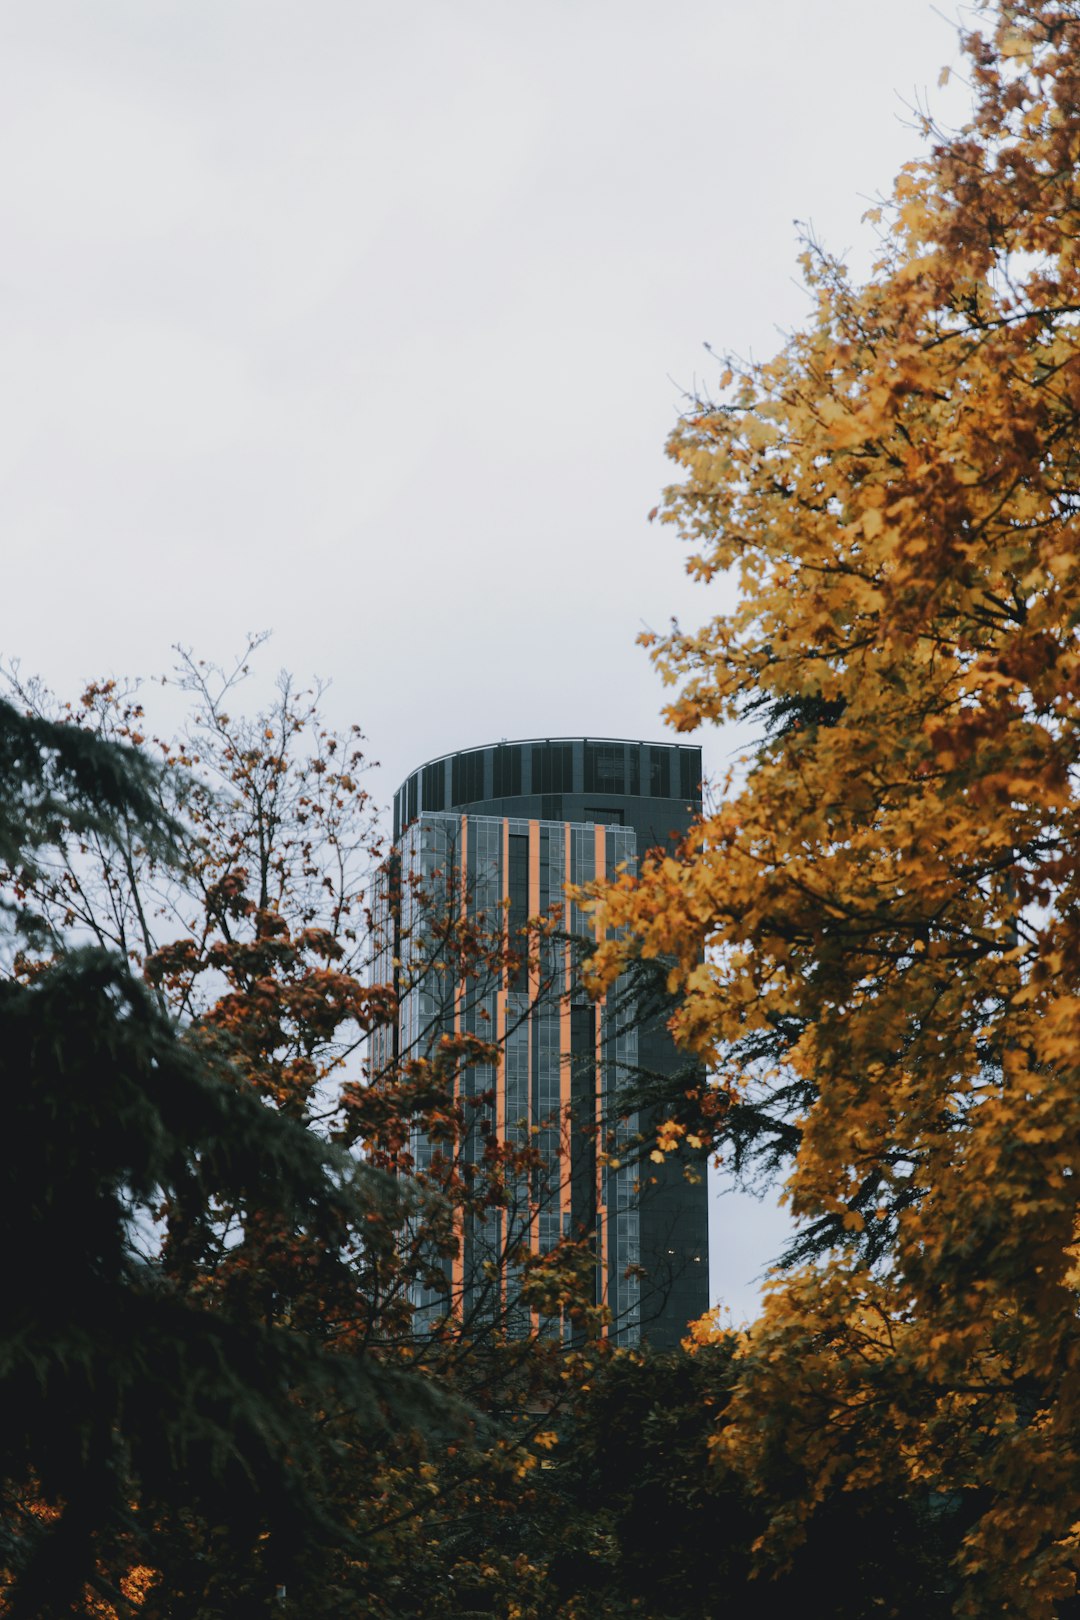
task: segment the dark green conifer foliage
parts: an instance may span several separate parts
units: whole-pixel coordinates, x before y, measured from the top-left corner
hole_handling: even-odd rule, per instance
[[[180,828],[163,810],[156,791],[160,776],[152,762],[136,750],[100,740],[84,729],[19,711],[0,699],[0,870],[8,873],[12,892],[0,895],[0,905],[14,912],[18,928],[34,937],[40,937],[40,921],[22,905],[23,883],[35,873],[35,855],[48,845],[93,834],[106,840],[119,821],[138,828],[148,848],[165,855],[175,848]]]

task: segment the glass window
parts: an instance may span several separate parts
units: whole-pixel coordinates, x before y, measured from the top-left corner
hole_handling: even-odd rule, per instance
[[[602,743],[587,743],[585,753],[585,792],[598,794],[621,793],[625,792],[625,749],[622,744]]]
[[[654,797],[671,798],[671,748],[659,746],[651,746],[649,751],[650,761],[650,795]]]
[[[508,989],[516,991],[526,991],[528,987],[527,949],[528,943],[525,931],[529,914],[529,839],[527,835],[508,834],[508,852],[507,895],[509,902],[507,917],[508,941],[511,950],[520,954],[519,965],[509,976]]]
[[[522,750],[520,745],[510,745],[502,744],[494,749],[493,768],[493,797],[519,796],[522,791]]]
[[[484,770],[485,756],[484,749],[455,756],[452,761],[451,801],[454,806],[481,801],[485,798]]]
[[[621,808],[586,805],[584,811],[585,820],[592,823],[621,826],[623,822],[623,812]]]
[[[679,748],[680,764],[680,794],[685,799],[699,799],[701,791],[701,757],[700,750],[693,748]]]
[[[422,772],[422,807],[424,811],[441,811],[445,809],[445,762],[440,761],[433,764],[425,765]]]
[[[531,791],[536,794],[571,792],[573,775],[572,756],[572,745],[568,743],[544,743],[534,745],[532,751],[532,778]]]

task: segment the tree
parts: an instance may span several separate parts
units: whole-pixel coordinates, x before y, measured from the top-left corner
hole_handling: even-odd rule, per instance
[[[663,514],[694,547],[688,569],[704,583],[734,573],[740,601],[694,634],[675,628],[653,648],[664,678],[681,686],[669,717],[683,731],[766,705],[779,722],[684,849],[605,891],[601,974],[635,954],[670,961],[670,986],[683,996],[673,1027],[716,1074],[712,1111],[699,1122],[715,1142],[747,1106],[764,1108],[776,1158],[793,1153],[789,1201],[829,1250],[818,1262],[776,1280],[747,1346],[723,1448],[761,1484],[782,1470],[790,1492],[767,1541],[785,1555],[838,1494],[892,1479],[964,1508],[961,1612],[1048,1616],[1073,1592],[1080,1545],[1080,1339],[1076,1263],[1080,1142],[1080,544],[1080,256],[1080,12],[1065,0],[987,6],[987,26],[963,35],[974,101],[970,122],[951,135],[926,124],[928,155],[906,166],[880,211],[881,255],[864,287],[812,242],[802,260],[813,305],[808,323],[765,365],[727,364],[718,399],[700,401],[675,430],[669,449],[684,478],[667,493]]]
[[[324,1287],[357,1296],[357,1254],[371,1257],[371,1218],[400,1227],[416,1208],[407,1192],[259,1102],[208,1040],[183,1034],[115,951],[78,944],[32,961],[16,956],[17,972],[0,983],[5,1149],[0,1208],[9,1237],[4,1268],[4,1324],[0,1342],[0,1485],[4,1499],[4,1570],[11,1616],[46,1616],[81,1608],[83,1588],[123,1605],[117,1573],[153,1553],[156,1527],[176,1513],[204,1514],[239,1560],[254,1559],[267,1594],[308,1537],[325,1537],[331,1526],[315,1484],[325,1448],[316,1413],[343,1403],[376,1424],[409,1397],[399,1369],[340,1354],[304,1321],[253,1310],[248,1300],[203,1291],[159,1253],[161,1229],[171,1241],[180,1220],[189,1264],[217,1246],[221,1209],[231,1211],[233,1251],[269,1226],[321,1255]],[[32,903],[51,855],[68,840],[113,848],[118,825],[156,862],[175,854],[182,827],[160,811],[160,770],[133,750],[0,704],[0,848],[9,867],[8,946],[23,950],[50,934],[49,921]]]
[[[943,1620],[951,1613],[955,1584],[948,1561],[958,1539],[956,1518],[916,1490],[896,1491],[894,1482],[835,1494],[782,1575],[766,1580],[755,1578],[753,1551],[788,1483],[780,1474],[767,1480],[767,1491],[754,1493],[718,1444],[730,1421],[730,1399],[739,1373],[739,1335],[705,1320],[680,1352],[623,1351],[592,1368],[589,1391],[577,1403],[566,1425],[558,1470],[538,1476],[548,1487],[539,1545],[547,1548],[555,1614],[646,1616],[651,1620],[700,1620],[701,1615],[754,1614],[769,1620],[801,1611],[849,1620],[875,1614]]]
[[[523,1299],[488,1288],[485,1299],[418,1334],[412,1306],[459,1242],[462,1221],[502,1208],[535,1168],[535,1147],[485,1136],[482,1155],[473,1152],[483,1099],[461,1083],[468,1067],[498,1059],[490,1041],[431,1039],[431,1029],[374,1074],[362,1059],[367,1035],[393,1011],[395,989],[371,979],[370,883],[383,857],[364,784],[358,732],[335,736],[319,717],[319,696],[282,677],[272,707],[248,719],[234,712],[248,658],[223,671],[182,654],[178,680],[194,711],[175,744],[149,738],[138,684],[96,683],[70,708],[14,672],[23,728],[134,783],[114,802],[99,795],[77,816],[70,787],[28,861],[10,844],[10,888],[35,921],[14,960],[7,1009],[66,1039],[47,1084],[26,1087],[26,1141],[53,1140],[53,1158],[27,1153],[9,1173],[12,1212],[40,1183],[58,1208],[46,1237],[26,1248],[26,1309],[38,1350],[68,1365],[90,1314],[113,1327],[91,1346],[83,1418],[100,1431],[115,1492],[109,1502],[85,1487],[86,1532],[66,1590],[91,1577],[118,1613],[135,1568],[146,1620],[265,1611],[279,1582],[303,1613],[428,1613],[452,1549],[459,1587],[490,1586],[492,1558],[462,1527],[512,1513],[576,1360],[534,1329],[529,1307],[598,1319],[585,1296],[586,1260],[570,1242],[542,1257],[521,1256],[521,1223],[507,1223],[497,1271],[516,1261]],[[23,1527],[5,1563],[23,1569],[40,1540],[45,1570],[74,1502],[72,1482],[34,1462],[49,1426],[41,1406],[26,1407],[26,1465],[8,1473],[9,1505]],[[166,1335],[189,1331],[218,1366],[238,1427],[195,1428],[208,1458],[202,1476],[175,1465],[183,1443],[164,1422],[175,1400],[183,1433],[186,1366]],[[408,954],[416,976],[453,971],[457,993],[508,969],[504,919],[463,929],[456,908]],[[91,1212],[98,1184],[117,1228],[114,1293],[84,1298],[101,1269]],[[156,1339],[122,1310],[129,1282],[173,1311]],[[420,1173],[409,1150],[418,1130],[440,1147]],[[154,1421],[147,1392],[134,1428],[140,1375],[165,1409]],[[49,1135],[34,1108],[63,1112],[66,1130]],[[113,1072],[117,1023],[136,1048]],[[71,985],[93,966],[84,1017]],[[178,1073],[206,1084],[187,1105]],[[89,1039],[89,1008],[102,1011],[101,1042]],[[65,1228],[86,1236],[61,1252]],[[8,802],[28,791],[16,772]]]

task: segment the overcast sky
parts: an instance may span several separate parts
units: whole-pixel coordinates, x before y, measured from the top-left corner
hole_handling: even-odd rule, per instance
[[[638,629],[713,611],[709,593],[684,581],[677,541],[646,519],[668,475],[662,448],[685,391],[717,371],[702,344],[766,357],[808,307],[795,278],[796,218],[865,267],[873,243],[859,216],[919,144],[907,109],[919,101],[955,119],[964,92],[936,89],[940,65],[955,58],[955,30],[924,0],[380,0],[7,0],[0,15],[0,499],[6,562],[0,650],[71,695],[88,676],[162,671],[177,640],[225,660],[250,630],[274,630],[261,667],[330,677],[333,718],[362,725],[384,769],[375,780],[383,800],[419,761],[504,736],[587,734],[655,738],[663,692],[634,639]],[[732,1195],[719,1201],[712,1280],[739,1317],[754,1310],[754,1279],[778,1240],[782,1216]],[[731,744],[702,738],[713,771]]]

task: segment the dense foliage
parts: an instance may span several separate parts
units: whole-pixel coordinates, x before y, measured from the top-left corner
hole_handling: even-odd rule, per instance
[[[663,514],[693,546],[692,572],[703,582],[734,576],[739,602],[692,634],[675,628],[654,649],[663,674],[681,687],[670,716],[680,730],[766,708],[773,726],[685,851],[608,893],[603,916],[628,934],[607,947],[609,971],[627,949],[670,961],[679,1034],[716,1072],[714,1111],[700,1127],[791,1163],[789,1195],[818,1261],[778,1279],[747,1346],[721,1451],[762,1488],[786,1473],[788,1498],[774,1512],[765,1552],[790,1556],[841,1494],[892,1482],[965,1504],[961,1612],[1046,1616],[1073,1591],[1080,1550],[1080,1344],[1076,1267],[1080,1143],[1080,545],[1080,327],[1080,12],[1064,0],[994,6],[964,41],[974,100],[971,122],[953,135],[929,128],[929,155],[905,167],[880,219],[881,256],[864,287],[813,244],[803,258],[813,314],[767,364],[728,367],[718,396],[686,416],[670,445],[684,478],[668,492]]]
[[[27,962],[0,985],[5,1146],[0,1202],[8,1234],[0,1384],[6,1559],[16,1616],[66,1612],[87,1579],[106,1592],[161,1518],[178,1509],[203,1515],[244,1546],[265,1535],[268,1579],[286,1567],[299,1540],[327,1529],[313,1478],[322,1444],[310,1412],[331,1399],[374,1413],[404,1398],[398,1370],[332,1356],[307,1327],[228,1295],[195,1288],[168,1251],[181,1240],[189,1269],[220,1243],[221,1211],[231,1211],[230,1254],[238,1256],[270,1226],[317,1249],[332,1285],[355,1296],[354,1254],[375,1210],[392,1226],[406,1218],[405,1193],[291,1121],[262,1107],[208,1041],[183,1035],[117,953],[83,945]],[[46,920],[33,906],[45,856],[67,839],[108,841],[116,824],[160,857],[180,829],[157,806],[158,771],[133,750],[19,713],[0,703],[0,748],[6,767],[0,838],[11,866],[11,948],[46,936]]]
[[[490,1218],[530,1173],[532,1146],[489,1140],[481,1157],[469,1152],[485,1097],[466,1099],[462,1069],[498,1058],[490,1042],[435,1039],[433,1029],[375,1073],[363,1064],[365,1036],[394,1012],[392,986],[371,982],[370,886],[383,856],[362,784],[358,735],[334,736],[318,716],[318,698],[283,678],[272,708],[248,720],[229,713],[246,666],[223,672],[184,656],[179,681],[193,708],[184,736],[169,745],[147,737],[139,688],[101,682],[66,708],[35,683],[12,682],[20,708],[0,708],[9,971],[0,988],[6,1116],[3,1212],[21,1240],[8,1260],[8,1312],[0,1342],[6,1542],[2,1560],[14,1615],[43,1615],[95,1602],[99,1612],[198,1617],[269,1612],[283,1589],[302,1613],[428,1613],[448,1559],[458,1572],[446,1598],[513,1570],[466,1527],[507,1513],[552,1438],[551,1425],[601,1318],[587,1294],[588,1257],[570,1242],[542,1257],[492,1252],[498,1272],[514,1261],[521,1298],[495,1287],[472,1311],[450,1299],[444,1322],[418,1335],[411,1307],[416,1286],[441,1280],[465,1219]],[[422,942],[462,983],[507,971],[505,928],[462,930],[456,913]],[[584,1328],[572,1353],[537,1325],[567,1310]],[[417,1128],[440,1147],[421,1176],[410,1153]],[[504,1222],[505,1245],[524,1240]]]

